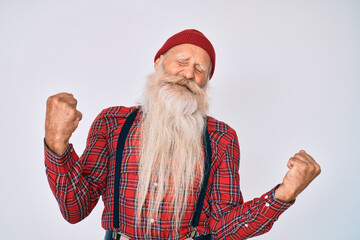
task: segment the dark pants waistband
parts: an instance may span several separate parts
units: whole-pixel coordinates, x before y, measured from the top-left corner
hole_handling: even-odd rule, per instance
[[[209,235],[199,236],[192,239],[199,240],[213,240],[212,236],[211,235],[210,233]],[[105,239],[103,240],[113,240],[113,231],[111,230],[106,230]],[[120,236],[118,233],[116,240],[120,240]]]

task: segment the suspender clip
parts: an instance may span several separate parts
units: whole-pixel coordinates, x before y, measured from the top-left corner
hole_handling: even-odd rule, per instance
[[[115,240],[117,239],[117,233],[118,235],[117,230],[115,230],[114,232],[113,230],[112,239]]]
[[[198,236],[198,233],[196,228],[195,226],[192,232],[191,237],[193,238]]]

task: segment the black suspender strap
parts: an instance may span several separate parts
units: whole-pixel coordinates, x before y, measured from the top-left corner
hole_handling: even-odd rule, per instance
[[[123,154],[124,147],[127,136],[132,125],[134,121],[139,109],[137,109],[129,115],[126,120],[119,135],[117,145],[116,156],[115,171],[114,194],[113,224],[114,229],[119,229],[119,199],[120,177],[121,165]],[[196,228],[198,225],[200,216],[206,193],[210,172],[212,152],[210,141],[209,134],[207,130],[207,124],[204,128],[203,138],[203,142],[205,155],[204,168],[204,174],[203,183],[200,191],[200,195],[198,201],[196,205],[195,213],[192,222],[192,226]]]
[[[113,220],[113,225],[114,229],[118,229],[119,227],[119,197],[120,179],[120,175],[121,165],[124,147],[127,136],[132,125],[134,121],[139,109],[137,109],[129,115],[126,120],[122,128],[118,138],[116,154],[115,171],[114,192],[114,199]]]
[[[212,149],[211,149],[209,133],[208,134],[207,125],[205,121],[205,124],[203,136],[203,142],[205,153],[204,168],[204,172],[203,183],[200,191],[200,195],[197,203],[194,215],[192,222],[192,226],[196,228],[198,226],[199,220],[203,205],[206,193],[209,178],[210,172],[212,153]]]

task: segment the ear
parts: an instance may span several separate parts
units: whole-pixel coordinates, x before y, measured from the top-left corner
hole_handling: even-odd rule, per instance
[[[159,55],[161,56],[159,57],[155,60],[154,67],[156,71],[158,70],[158,66],[160,62],[162,57],[163,57],[163,55]]]

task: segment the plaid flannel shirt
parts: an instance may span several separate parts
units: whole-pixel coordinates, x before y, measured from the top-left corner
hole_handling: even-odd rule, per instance
[[[57,156],[48,148],[44,138],[45,160],[46,172],[49,184],[58,203],[63,216],[69,223],[75,223],[80,221],[90,214],[101,196],[104,203],[104,209],[102,217],[102,228],[107,229],[113,229],[113,204],[116,149],[118,137],[126,118],[137,107],[110,107],[102,111],[96,118],[90,128],[84,153],[79,158],[71,143],[61,157]],[[274,198],[274,193],[277,186],[260,197],[244,203],[240,189],[239,162],[240,154],[236,132],[226,124],[211,117],[207,117],[208,127],[212,150],[211,170],[208,187],[197,230],[200,235],[212,234],[215,239],[244,239],[262,234],[270,230],[273,224],[284,211],[295,202],[286,203]],[[140,137],[138,133],[142,113],[141,108],[130,130],[124,147],[120,181],[119,213],[120,231],[133,239],[145,239],[145,225],[136,225],[134,220],[135,196],[137,181],[138,161],[140,150]],[[190,199],[178,234],[171,230],[171,220],[168,213],[160,210],[159,219],[151,219],[152,234],[146,239],[184,239],[189,238],[193,229],[191,223],[200,190]]]

